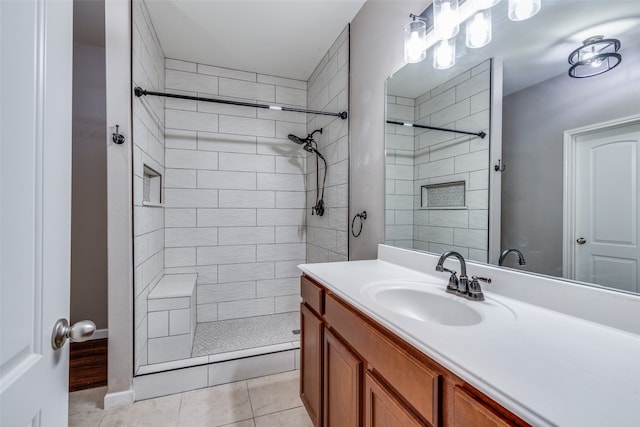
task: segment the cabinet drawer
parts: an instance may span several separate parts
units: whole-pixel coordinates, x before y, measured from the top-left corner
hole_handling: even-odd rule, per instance
[[[510,422],[492,410],[484,403],[476,398],[468,392],[458,385],[456,385],[454,391],[454,427],[506,427],[524,425]]]
[[[365,410],[365,427],[425,427],[425,423],[418,419],[389,391],[368,372],[365,378],[365,400],[364,404]]]
[[[401,396],[432,426],[440,426],[440,392],[441,376],[430,370],[399,346],[387,338],[363,318],[345,306],[332,295],[327,293],[325,300],[325,320],[329,327],[334,330],[360,354],[365,355],[370,369],[375,371]]]
[[[301,276],[301,296],[305,303],[310,307],[317,313],[321,315],[324,313],[324,291],[322,287],[312,281],[306,276]]]

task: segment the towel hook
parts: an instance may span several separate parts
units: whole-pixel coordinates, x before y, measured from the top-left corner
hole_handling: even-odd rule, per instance
[[[112,140],[114,143],[119,145],[124,143],[125,142],[125,138],[124,135],[120,134],[119,131],[119,125],[117,124],[115,125],[116,129],[116,132],[112,134]]]
[[[503,172],[506,168],[507,167],[503,164],[501,164],[501,159],[498,159],[498,164],[496,165],[494,165],[494,170],[498,172]]]

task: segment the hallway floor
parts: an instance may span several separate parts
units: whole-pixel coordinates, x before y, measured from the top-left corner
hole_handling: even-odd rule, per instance
[[[69,427],[105,427],[124,426],[175,427],[218,426],[235,427],[313,427],[299,397],[299,370],[279,374],[258,378],[137,402],[131,405],[106,410],[102,409],[106,387],[70,393],[69,400]]]

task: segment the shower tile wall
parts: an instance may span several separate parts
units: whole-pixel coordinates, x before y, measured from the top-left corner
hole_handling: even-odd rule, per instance
[[[295,266],[306,261],[305,206],[305,151],[287,139],[289,133],[304,136],[307,130],[305,114],[183,100],[166,99],[166,116],[165,245],[166,274],[190,272],[197,272],[197,322],[205,322],[296,311],[299,303],[299,272]],[[307,82],[189,62],[165,59],[167,92],[307,108]]]
[[[164,208],[143,206],[143,164],[147,165],[164,176],[165,172],[164,127],[164,103],[161,97],[134,98],[133,112],[134,208],[134,236],[135,348],[135,371],[141,365],[146,365],[148,352],[147,343],[147,296],[162,276],[164,268]],[[134,84],[152,90],[163,91],[165,86],[164,55],[144,2],[133,1],[133,56]]]
[[[456,250],[468,259],[487,262],[488,224],[489,135],[485,138],[462,136],[452,133],[416,128],[414,171],[415,182],[414,191],[414,248],[439,253],[449,250]],[[477,132],[482,131],[489,132],[490,118],[490,61],[486,61],[426,93],[416,99],[415,114],[416,122],[437,126]],[[421,185],[465,180],[467,188],[465,193],[467,210],[430,210],[420,209]]]
[[[488,189],[489,135],[484,140],[477,137],[462,136],[452,133],[386,124],[386,183],[385,242],[395,246],[440,253],[449,250],[457,250],[466,258],[486,262],[488,239]],[[490,62],[488,61],[413,99],[391,95],[387,96],[387,117],[392,120],[407,121],[457,129],[488,132],[490,113]],[[464,180],[466,184],[465,196],[467,209],[421,209],[421,189],[422,185],[444,183]]]
[[[386,179],[385,184],[385,243],[394,246],[413,249],[414,244],[413,240],[414,228],[413,222],[414,208],[414,170],[415,128],[390,124],[386,124],[385,175]],[[387,96],[387,116],[389,120],[393,120],[414,123],[415,99],[397,96]]]
[[[337,117],[314,115],[309,115],[309,121],[306,128],[307,134],[322,127],[323,133],[314,135],[319,150],[325,158],[328,164],[326,186],[324,198],[325,204],[324,216],[311,215],[311,208],[316,203],[316,158],[311,155],[307,157],[307,262],[344,261],[348,259],[348,167],[349,159],[348,122]],[[308,81],[308,109],[336,112],[348,111],[349,59],[349,27],[347,26],[320,62]],[[323,165],[320,159],[320,178],[322,181]]]

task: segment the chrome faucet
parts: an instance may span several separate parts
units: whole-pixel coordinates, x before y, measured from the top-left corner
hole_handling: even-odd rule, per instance
[[[450,279],[446,289],[446,292],[472,300],[479,301],[484,301],[484,296],[480,286],[479,281],[483,281],[487,283],[491,283],[491,279],[482,277],[472,276],[472,279],[470,283],[466,271],[466,264],[462,255],[454,251],[447,251],[442,254],[436,266],[436,271],[443,272],[447,272],[451,273]],[[456,275],[455,271],[448,269],[443,266],[445,260],[452,256],[459,260],[461,268],[461,273],[459,279]]]
[[[513,253],[517,254],[518,258],[518,264],[521,265],[526,265],[526,262],[524,257],[522,253],[517,249],[513,248],[509,248],[504,250],[501,254],[499,258],[498,264],[499,266],[503,266],[504,261],[507,256],[511,253]]]

